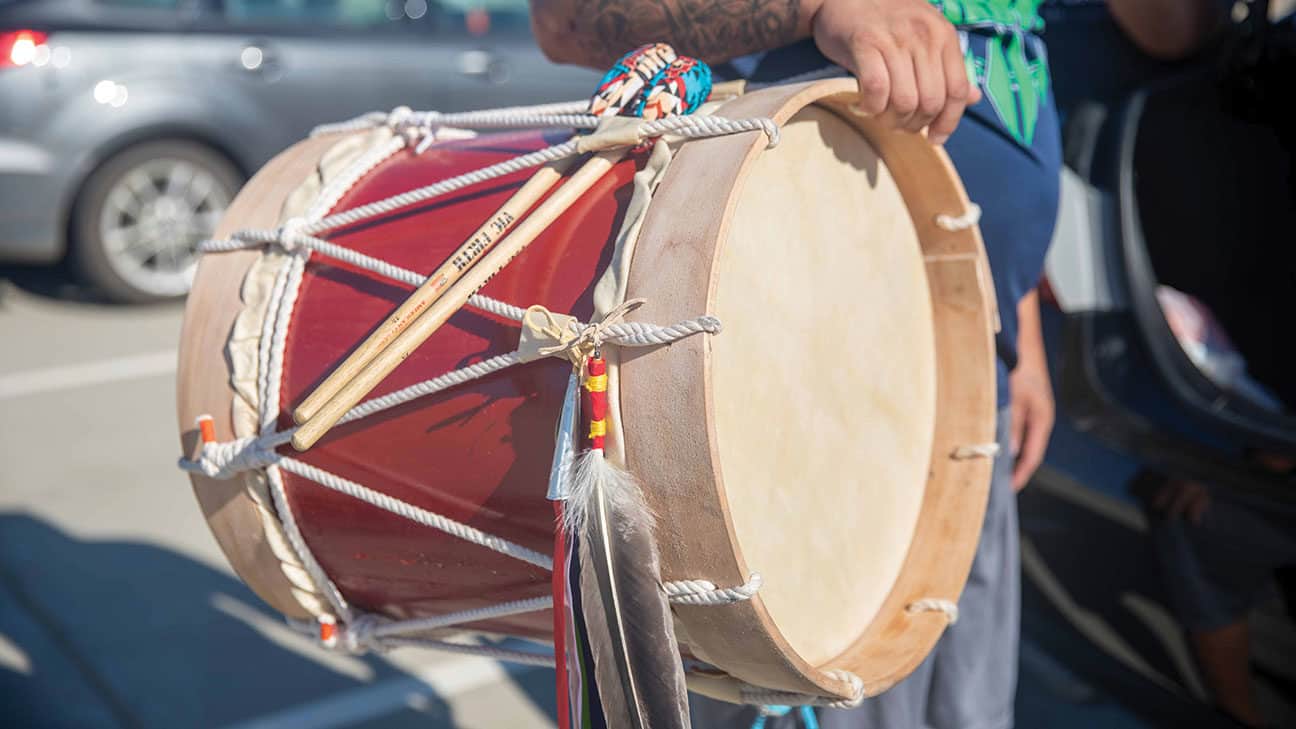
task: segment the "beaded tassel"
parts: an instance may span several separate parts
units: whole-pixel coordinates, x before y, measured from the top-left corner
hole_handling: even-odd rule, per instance
[[[603,451],[607,432],[607,396],[608,378],[606,372],[606,361],[596,352],[587,359],[587,376],[584,384],[586,408],[589,419],[588,437],[590,449]]]
[[[610,727],[637,729],[686,729],[690,725],[686,689],[671,612],[660,582],[660,559],[653,532],[654,520],[633,477],[605,459],[605,445],[608,432],[608,380],[606,363],[599,350],[601,331],[596,325],[589,333],[589,353],[584,363],[583,401],[589,447],[577,460],[569,491],[561,489],[566,501],[558,501],[562,533],[555,543],[556,558],[565,554],[572,570],[561,570],[569,580],[555,579],[555,633],[578,644],[566,646],[567,663],[575,680],[567,685],[564,717],[573,726],[597,725],[600,718]],[[603,77],[590,109],[597,116],[617,114],[652,119],[693,112],[711,93],[710,67],[695,59],[679,56],[665,43],[636,48]]]

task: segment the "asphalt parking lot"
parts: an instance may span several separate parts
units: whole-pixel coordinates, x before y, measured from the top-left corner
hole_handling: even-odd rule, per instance
[[[489,660],[417,651],[363,657],[331,653],[292,631],[234,576],[204,524],[185,477],[174,467],[178,452],[174,408],[175,351],[182,310],[179,305],[128,308],[101,304],[58,269],[0,268],[0,548],[0,725],[22,727],[237,727],[241,729],[456,727],[553,727],[553,674],[548,670],[511,668]],[[1140,729],[1149,725],[1069,671],[1064,660],[1025,640],[1022,647],[1017,726]]]
[[[235,578],[203,522],[185,478],[174,466],[178,453],[174,408],[175,351],[182,310],[178,305],[127,309],[99,304],[55,270],[12,269],[0,277],[0,493],[0,699],[6,727],[230,727],[266,729],[305,727],[551,727],[553,672],[509,668],[489,660],[418,651],[360,657],[330,653],[297,634]]]

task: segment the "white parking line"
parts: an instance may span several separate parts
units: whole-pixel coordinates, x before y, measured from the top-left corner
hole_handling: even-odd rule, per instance
[[[177,364],[177,354],[173,349],[143,354],[96,361],[80,364],[52,367],[0,375],[0,400],[4,400],[113,382],[166,375],[174,372]]]

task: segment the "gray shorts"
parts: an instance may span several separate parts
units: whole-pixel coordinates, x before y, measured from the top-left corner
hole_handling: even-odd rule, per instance
[[[1005,729],[1013,726],[1013,711],[1017,677],[1020,604],[1019,536],[1016,499],[1012,489],[1008,436],[1008,409],[1002,410],[998,419],[998,440],[1001,454],[994,466],[988,505],[981,537],[968,581],[959,602],[959,619],[939,640],[933,652],[912,674],[884,694],[865,700],[858,709],[818,711],[821,729]],[[758,710],[694,696],[691,702],[694,729],[746,729],[754,724]],[[804,726],[797,711],[765,720],[764,729],[791,729]]]

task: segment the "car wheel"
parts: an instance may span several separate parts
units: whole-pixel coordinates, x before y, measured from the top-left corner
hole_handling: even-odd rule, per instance
[[[177,298],[189,292],[197,263],[197,244],[210,236],[243,181],[240,173],[224,156],[200,144],[177,140],[144,143],[127,149],[110,158],[87,179],[73,211],[71,259],[78,273],[112,300],[125,303],[139,303]]]

